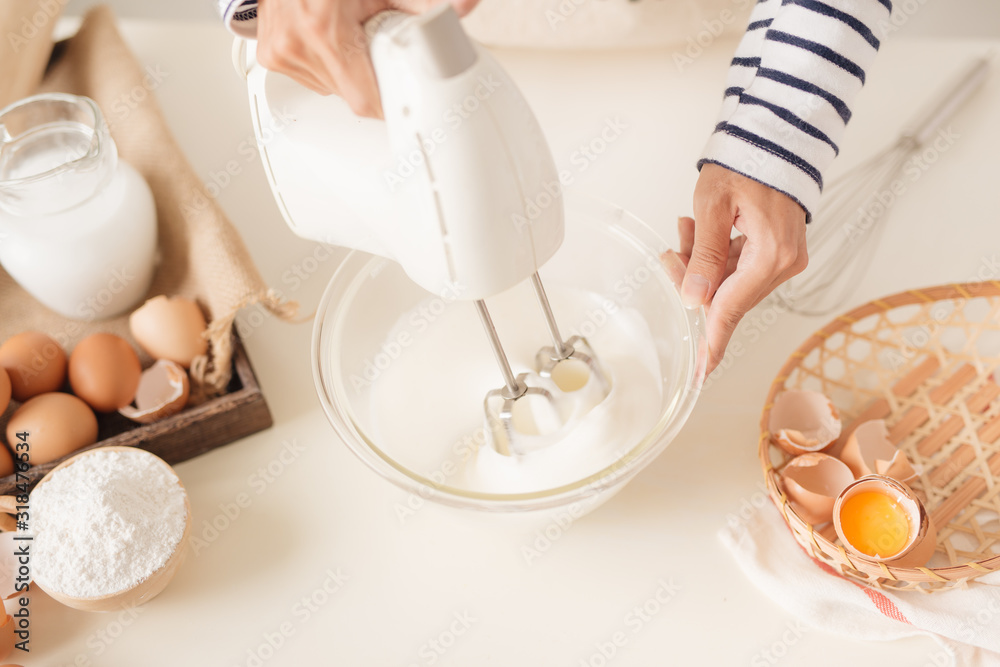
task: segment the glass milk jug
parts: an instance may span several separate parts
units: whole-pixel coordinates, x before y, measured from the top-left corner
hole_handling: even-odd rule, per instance
[[[128,311],[141,302],[152,281],[156,249],[156,214],[153,196],[145,180],[128,164],[118,159],[117,149],[98,105],[89,98],[63,94],[45,94],[24,99],[0,110],[0,263],[10,276],[41,303],[65,317],[83,320],[105,319]]]

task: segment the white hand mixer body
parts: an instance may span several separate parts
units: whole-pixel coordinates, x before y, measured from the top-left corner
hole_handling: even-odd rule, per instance
[[[446,4],[416,17],[394,12],[380,15],[367,24],[371,56],[379,86],[385,122],[356,117],[340,97],[319,95],[256,64],[254,44],[248,44],[246,75],[258,144],[275,198],[288,225],[301,237],[384,256],[398,262],[415,283],[435,294],[451,293],[475,302],[506,384],[486,397],[487,413],[510,442],[515,439],[510,420],[514,401],[533,393],[552,401],[549,389],[528,386],[524,374],[514,377],[483,300],[530,278],[554,344],[538,353],[541,377],[550,377],[555,364],[572,357],[586,364],[608,391],[609,387],[587,343],[583,339],[562,340],[537,271],[556,252],[563,240],[564,212],[557,169],[540,126],[518,88],[495,60],[468,39],[454,11]]]
[[[298,236],[381,255],[399,262],[413,281],[435,294],[455,290],[463,299],[476,300],[495,295],[528,278],[555,253],[563,239],[563,205],[557,191],[549,206],[526,213],[526,205],[545,187],[558,187],[557,169],[538,122],[513,82],[490,55],[470,43],[453,11],[446,6],[424,15],[384,14],[369,22],[370,50],[382,98],[385,122],[356,117],[342,98],[320,95],[256,65],[247,73],[262,151],[266,155],[269,179],[288,223]]]

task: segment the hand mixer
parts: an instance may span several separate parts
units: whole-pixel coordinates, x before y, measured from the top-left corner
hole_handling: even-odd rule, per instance
[[[579,381],[560,382],[560,365],[569,360],[585,369],[606,393],[611,388],[592,349],[582,337],[563,339],[538,272],[563,243],[564,213],[555,163],[538,122],[516,86],[495,60],[468,39],[454,11],[446,4],[418,16],[384,12],[366,24],[371,56],[381,95],[385,122],[357,118],[341,98],[320,96],[255,64],[255,45],[237,42],[237,68],[246,76],[258,142],[267,175],[283,217],[295,233],[305,238],[375,254],[397,261],[413,281],[432,293],[454,292],[475,304],[505,384],[485,396],[484,406],[502,454],[519,454],[517,434],[525,428],[517,413],[528,411],[531,435],[558,429],[566,417],[552,393],[579,388]],[[542,386],[528,386],[528,373],[514,374],[484,300],[529,279],[554,345],[540,349],[535,362]],[[527,207],[542,193],[548,193],[549,206]]]

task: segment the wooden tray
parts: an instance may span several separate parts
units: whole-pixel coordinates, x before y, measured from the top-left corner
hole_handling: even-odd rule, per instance
[[[99,442],[55,461],[31,467],[25,474],[29,479],[29,490],[47,473],[64,460],[83,451],[106,446],[135,446],[152,452],[170,464],[176,464],[270,427],[273,421],[245,350],[239,340],[234,335],[233,376],[225,394],[173,416],[149,425],[139,425],[116,413],[98,416],[99,428]],[[0,495],[16,495],[15,474],[0,478]]]

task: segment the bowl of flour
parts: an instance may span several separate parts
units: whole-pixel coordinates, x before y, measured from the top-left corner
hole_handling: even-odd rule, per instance
[[[182,561],[190,531],[191,513],[187,495],[177,475],[166,462],[146,450],[130,447],[101,447],[81,453],[49,471],[30,494],[30,532],[34,534],[31,567],[33,581],[54,599],[71,607],[88,611],[108,611],[145,603],[164,589]]]

